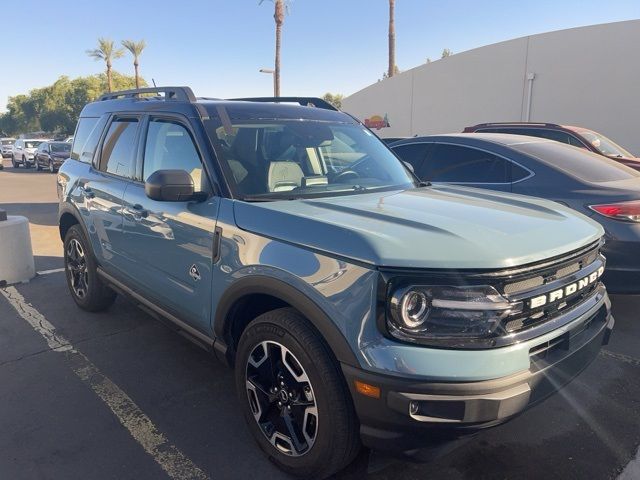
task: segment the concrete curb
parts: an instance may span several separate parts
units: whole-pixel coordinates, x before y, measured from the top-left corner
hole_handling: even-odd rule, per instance
[[[5,211],[0,209],[0,287],[15,283],[25,282],[31,280],[35,275],[35,267],[29,227],[29,222],[27,218],[20,216],[7,216]]]

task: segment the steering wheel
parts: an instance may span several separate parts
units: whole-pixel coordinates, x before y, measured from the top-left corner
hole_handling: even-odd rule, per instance
[[[353,177],[354,178],[359,178],[360,176],[357,172],[351,169],[346,169],[336,174],[333,178],[333,182],[338,182],[347,178]]]

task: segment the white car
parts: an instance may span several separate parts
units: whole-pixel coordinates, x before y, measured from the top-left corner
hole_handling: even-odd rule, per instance
[[[30,168],[35,164],[34,156],[38,146],[43,142],[48,140],[46,139],[17,139],[14,144],[11,155],[12,163],[13,167],[16,168],[20,165],[24,165],[26,168]]]
[[[0,153],[2,158],[9,157],[11,156],[13,144],[15,143],[15,138],[7,137],[2,137],[4,138],[0,138]]]

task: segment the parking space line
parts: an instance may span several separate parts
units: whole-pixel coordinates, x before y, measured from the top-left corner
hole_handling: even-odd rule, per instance
[[[606,350],[601,350],[601,355],[612,358],[634,366],[640,366],[640,359],[627,355]]]
[[[639,447],[636,456],[632,459],[619,476],[617,480],[637,480],[640,476],[640,449]]]
[[[55,327],[18,292],[15,287],[7,287],[0,292],[24,320],[44,338],[52,351],[64,353],[73,371],[81,381],[90,387],[109,408],[131,435],[171,478],[177,480],[208,480],[208,476],[165,437],[156,427],[151,420],[135,403],[129,396],[107,377],[83,354],[74,348],[68,340],[56,332]]]
[[[36,272],[39,276],[52,274],[56,273],[60,273],[65,271],[65,268],[57,268],[59,269],[55,269],[40,271]]]

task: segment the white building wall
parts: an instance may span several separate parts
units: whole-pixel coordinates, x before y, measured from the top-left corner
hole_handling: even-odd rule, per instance
[[[604,133],[640,157],[640,59],[637,48],[640,43],[640,19],[565,30],[516,39],[464,52],[418,67],[372,85],[346,98],[343,102],[343,109],[363,120],[374,115],[387,116],[390,126],[377,132],[382,137],[421,135],[462,131],[465,126],[492,121],[527,121],[529,97],[528,75],[533,74],[529,120],[583,126]]]

